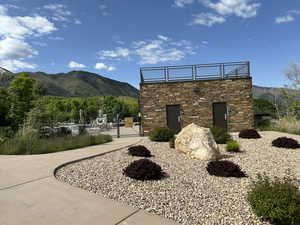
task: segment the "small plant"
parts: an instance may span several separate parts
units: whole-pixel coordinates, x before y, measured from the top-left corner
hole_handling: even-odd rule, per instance
[[[170,139],[169,142],[169,147],[171,148],[175,148],[175,137],[174,137]]]
[[[286,177],[282,179],[276,178],[272,181],[268,176],[257,174],[257,181],[252,181],[251,189],[248,193],[247,199],[251,206],[255,214],[263,219],[270,221],[272,224],[281,225],[295,225],[300,224],[300,192],[297,188],[292,182],[292,179]]]
[[[134,156],[149,157],[151,157],[151,153],[146,147],[141,145],[136,145],[138,146],[132,146],[128,148],[128,154]]]
[[[139,160],[133,161],[132,163],[123,170],[123,174],[131,178],[139,180],[157,180],[162,178],[162,170],[160,166],[154,162],[148,159],[141,159]]]
[[[241,130],[239,133],[239,137],[241,138],[252,139],[256,139],[261,138],[260,134],[254,129],[243,129],[245,130]]]
[[[218,127],[214,127],[210,129],[212,133],[217,144],[226,144],[227,141],[231,140],[231,138],[230,134],[228,134],[226,130],[222,128]]]
[[[239,143],[233,140],[229,141],[228,141],[226,146],[226,150],[229,152],[238,152],[240,151],[240,147]]]
[[[246,174],[242,171],[241,170],[239,166],[230,161],[224,160],[220,161],[210,161],[207,166],[206,168],[209,174],[214,176],[227,177],[238,177],[236,178],[246,177]]]
[[[161,128],[155,128],[149,133],[149,137],[151,141],[162,142],[167,142],[172,138],[174,137],[174,133],[168,128],[164,127],[159,127]]]
[[[298,142],[295,140],[291,138],[284,137],[280,137],[272,141],[272,145],[276,147],[282,148],[286,148],[295,149],[300,147]]]

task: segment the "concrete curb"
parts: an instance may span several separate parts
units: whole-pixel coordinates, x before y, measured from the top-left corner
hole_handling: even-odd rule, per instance
[[[58,180],[55,175],[58,170],[63,167],[71,164],[76,163],[81,161],[90,159],[107,154],[115,152],[129,147],[137,144],[141,142],[142,140],[141,138],[140,140],[132,144],[123,146],[116,149],[94,155],[78,159],[66,162],[62,164],[61,164],[54,168],[52,175],[55,179],[55,180],[59,181]]]

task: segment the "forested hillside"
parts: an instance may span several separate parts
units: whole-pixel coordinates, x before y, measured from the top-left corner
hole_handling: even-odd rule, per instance
[[[68,73],[51,74],[47,74],[42,72],[28,73],[29,76],[37,80],[45,89],[47,95],[55,96],[76,97],[80,97],[103,96],[107,95],[116,96],[125,96],[137,98],[138,94],[138,90],[130,84],[110,79],[100,75],[84,71],[72,71]],[[18,75],[10,72],[0,67],[0,87],[8,87],[13,78]]]

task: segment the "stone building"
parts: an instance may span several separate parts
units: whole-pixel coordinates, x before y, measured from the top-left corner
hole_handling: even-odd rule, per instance
[[[230,131],[239,131],[246,128],[252,128],[254,123],[252,103],[252,79],[250,75],[250,66],[248,62],[207,64],[187,66],[165,67],[147,67],[141,68],[140,99],[140,107],[142,127],[145,136],[152,129],[156,127],[168,127],[177,133],[184,127],[192,123],[205,127],[211,127],[215,126],[222,127]]]

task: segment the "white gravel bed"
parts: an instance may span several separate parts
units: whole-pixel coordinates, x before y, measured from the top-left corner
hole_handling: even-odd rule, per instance
[[[243,153],[229,153],[224,150],[224,145],[220,145],[221,152],[225,155],[227,160],[237,163],[249,178],[227,178],[211,176],[206,171],[207,162],[191,159],[173,149],[170,149],[168,143],[157,143],[144,140],[141,144],[145,145],[155,157],[149,158],[161,166],[164,172],[168,174],[167,178],[157,181],[138,181],[125,177],[122,173],[123,169],[133,161],[142,158],[129,156],[126,149],[69,165],[58,170],[56,177],[60,180],[94,193],[100,194],[108,198],[123,202],[135,207],[143,209],[149,212],[163,216],[185,225],[216,224],[220,225],[237,224],[270,224],[262,221],[253,214],[246,198],[251,178],[255,178],[257,173],[266,172],[269,176],[283,177],[289,168],[296,178],[300,179],[300,149],[294,150],[281,149],[271,146],[272,140],[283,135],[296,139],[300,142],[300,136],[274,132],[260,132],[262,138],[255,140],[241,139],[234,135],[233,136],[242,146]]]

